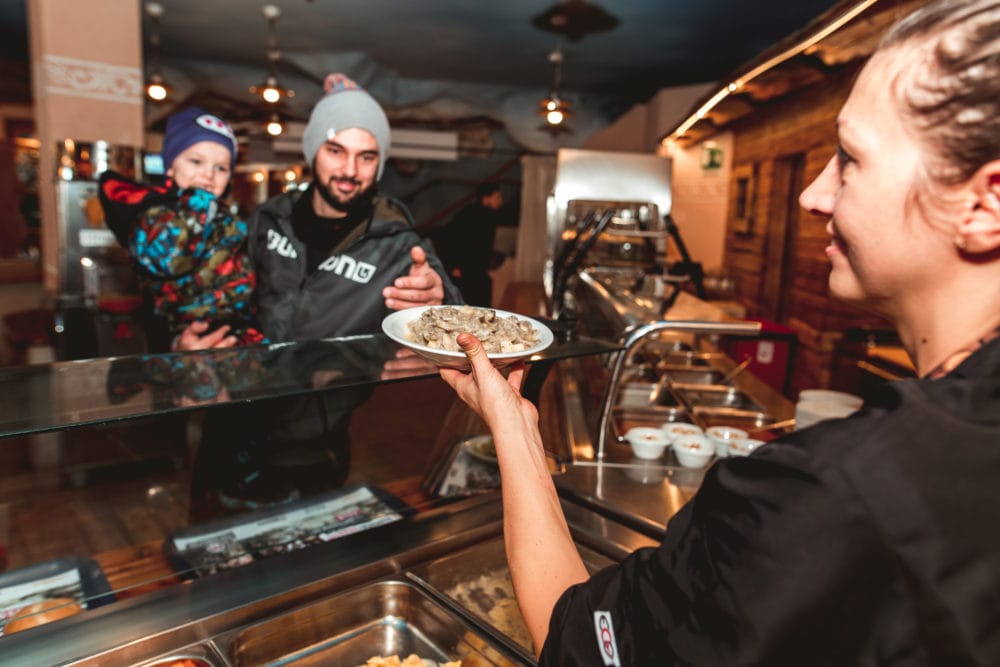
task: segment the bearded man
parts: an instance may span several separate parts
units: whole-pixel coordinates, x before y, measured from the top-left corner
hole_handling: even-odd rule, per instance
[[[303,155],[312,168],[313,179],[308,189],[280,194],[256,209],[249,220],[249,251],[257,277],[257,305],[262,331],[273,342],[299,341],[379,332],[382,319],[393,311],[416,306],[463,303],[461,294],[428,244],[415,232],[410,214],[401,202],[378,192],[377,183],[383,173],[390,146],[390,126],[384,110],[373,97],[345,75],[330,74],[324,84],[326,95],[315,104],[303,136]],[[235,343],[223,328],[202,336],[207,327],[192,325],[182,336],[179,349],[226,347]]]

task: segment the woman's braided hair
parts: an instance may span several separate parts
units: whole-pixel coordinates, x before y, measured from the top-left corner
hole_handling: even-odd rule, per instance
[[[899,48],[917,48],[925,55],[897,81],[896,91],[906,119],[913,123],[931,154],[930,164],[926,165],[931,178],[944,186],[965,182],[984,164],[1000,157],[1000,0],[938,0],[915,11],[893,27],[883,38],[878,51],[884,52]]]

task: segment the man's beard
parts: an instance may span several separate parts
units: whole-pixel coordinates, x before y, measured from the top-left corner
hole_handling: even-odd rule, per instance
[[[334,196],[328,188],[339,180],[347,180],[358,185],[355,179],[333,179],[324,184],[314,178],[313,186],[327,204],[335,210],[350,216],[367,212],[371,209],[373,200],[377,193],[377,183],[373,183],[366,189],[358,192],[348,201],[343,201]]]

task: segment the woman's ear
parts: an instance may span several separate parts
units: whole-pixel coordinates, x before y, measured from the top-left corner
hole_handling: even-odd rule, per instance
[[[979,253],[990,252],[1000,248],[1000,160],[993,160],[980,168],[968,183],[971,196],[969,205],[965,208],[957,231],[956,244],[959,248],[968,253]]]

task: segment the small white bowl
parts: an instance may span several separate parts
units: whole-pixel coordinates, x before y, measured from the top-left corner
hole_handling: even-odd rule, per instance
[[[658,459],[663,453],[669,443],[665,434],[659,428],[643,427],[634,427],[627,432],[625,436],[632,448],[634,454],[638,459],[651,460]]]
[[[661,430],[666,434],[668,439],[671,443],[677,439],[685,436],[704,435],[703,430],[698,426],[690,423],[682,422],[668,422],[661,425]]]
[[[706,437],[702,435],[690,435],[679,438],[672,443],[674,454],[681,465],[687,468],[702,468],[711,460],[715,452],[713,443]]]
[[[729,441],[740,438],[747,438],[749,434],[745,431],[734,427],[724,426],[713,426],[706,430],[706,436],[714,443],[716,456],[723,457],[728,456],[728,449]]]
[[[742,456],[747,456],[756,449],[765,443],[764,441],[751,438],[737,438],[728,441],[728,455],[733,457]]]

